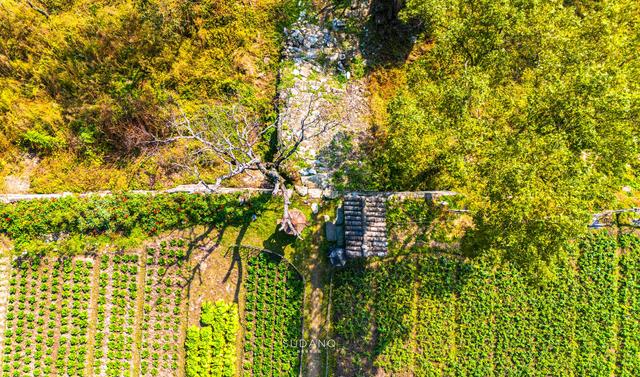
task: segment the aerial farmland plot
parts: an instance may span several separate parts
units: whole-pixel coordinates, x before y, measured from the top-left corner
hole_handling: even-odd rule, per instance
[[[2,376],[49,376],[56,375],[79,376],[183,376],[190,367],[194,375],[208,369],[215,376],[226,362],[228,373],[218,375],[275,376],[297,376],[300,368],[300,356],[298,348],[285,346],[285,339],[298,339],[301,333],[302,281],[291,265],[274,255],[264,256],[259,253],[241,260],[246,269],[245,281],[238,281],[236,275],[224,286],[220,295],[189,295],[202,289],[193,277],[195,258],[204,266],[218,264],[227,269],[232,259],[216,254],[209,259],[203,253],[189,256],[187,243],[181,239],[161,240],[138,250],[101,252],[94,255],[64,258],[16,259],[6,271],[9,276],[7,287],[6,324],[2,349]],[[230,351],[225,354],[202,354],[184,349],[189,326],[200,327],[201,308],[211,301],[233,301],[234,284],[240,284],[240,302],[228,321],[230,327],[238,329],[226,336]],[[217,364],[217,359],[226,360]]]
[[[0,377],[640,377],[640,0],[0,0]]]
[[[146,252],[128,252],[106,253],[88,257],[28,259],[14,261],[11,271],[3,352],[3,375],[10,376],[34,375],[106,375],[113,376],[136,375],[176,375],[183,360],[182,349],[186,322],[185,279],[179,274],[187,268],[184,252],[172,242],[170,247],[163,242],[157,249],[149,248]]]
[[[556,280],[540,285],[513,265],[494,270],[490,265],[466,261],[458,257],[427,249],[408,255],[394,257],[387,261],[354,265],[335,274],[333,298],[334,312],[333,325],[339,346],[332,355],[338,375],[398,375],[429,376],[436,375],[489,376],[510,375],[515,372],[536,376],[563,376],[568,375],[591,376],[634,376],[640,373],[640,339],[638,329],[640,321],[640,288],[638,277],[638,263],[640,259],[640,236],[632,234],[611,235],[601,231],[582,241],[567,264],[558,267]]]
[[[0,266],[0,338],[1,376],[12,376],[298,376],[302,367],[302,353],[296,342],[302,337],[304,285],[302,275],[290,261],[279,253],[252,246],[264,242],[258,234],[273,231],[272,213],[279,213],[280,203],[266,204],[260,196],[240,200],[236,197],[175,195],[168,197],[134,196],[41,201],[1,206],[4,230],[10,237],[2,239],[3,256]],[[61,225],[58,207],[78,206],[80,215],[64,217]],[[278,236],[273,238],[272,248],[282,250],[293,238]],[[25,241],[24,252],[11,254],[11,247]],[[251,214],[262,210],[266,215],[256,221]],[[113,228],[117,231],[96,230],[100,227]],[[157,228],[170,223],[161,234]],[[201,221],[207,221],[206,227],[196,225]],[[57,233],[60,228],[68,230],[65,234]]]

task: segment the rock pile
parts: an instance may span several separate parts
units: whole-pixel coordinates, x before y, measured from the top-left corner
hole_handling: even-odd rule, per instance
[[[298,145],[295,164],[299,179],[299,193],[309,193],[313,190],[331,190],[333,174],[343,167],[345,161],[355,161],[359,143],[367,134],[371,112],[369,106],[367,86],[365,81],[351,76],[349,64],[359,52],[358,35],[347,31],[347,21],[328,14],[317,17],[310,17],[303,11],[298,20],[285,33],[284,59],[287,64],[283,64],[280,72],[281,80],[278,97],[279,110],[278,123],[278,137],[281,144],[290,144],[301,136],[304,128],[305,140]],[[360,17],[358,12],[368,9],[368,0],[353,0],[350,9],[339,16],[349,18]]]
[[[279,136],[282,143],[290,143],[301,134],[302,123],[306,124],[306,140],[299,145],[297,155],[301,162],[299,172],[301,185],[311,189],[326,189],[331,187],[332,174],[341,165],[344,156],[338,156],[341,152],[340,146],[348,139],[356,139],[368,129],[369,109],[365,84],[355,80],[349,80],[348,64],[355,52],[353,36],[343,32],[344,22],[335,20],[326,28],[301,19],[290,29],[285,31],[287,37],[284,52],[285,59],[292,64],[283,65],[281,73],[284,84],[279,93],[280,111],[278,121]],[[335,74],[341,74],[348,82],[341,82]]]
[[[335,67],[338,72],[348,75],[346,68],[348,62],[353,56],[356,50],[354,44],[346,33],[343,32],[345,23],[340,20],[333,20],[331,29],[322,27],[318,25],[300,21],[293,25],[291,30],[285,29],[286,43],[284,51],[285,58],[290,59],[297,65],[303,62],[310,62],[323,68]]]

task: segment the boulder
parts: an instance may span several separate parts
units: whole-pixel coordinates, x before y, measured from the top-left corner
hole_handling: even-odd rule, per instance
[[[330,250],[329,257],[331,264],[335,267],[342,267],[346,264],[346,260],[345,251],[343,248],[334,248]]]

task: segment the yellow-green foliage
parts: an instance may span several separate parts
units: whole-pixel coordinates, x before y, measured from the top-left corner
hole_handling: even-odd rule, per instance
[[[202,307],[200,327],[192,327],[188,329],[185,345],[186,351],[186,377],[231,377],[235,375],[236,367],[236,338],[239,325],[238,318],[238,309],[236,304],[229,304],[219,301],[214,304],[206,301]]]
[[[281,25],[292,11],[289,0],[228,1],[208,0],[193,2],[185,0],[117,1],[106,2],[85,0],[63,1],[42,0],[30,3],[47,14],[48,18],[24,1],[8,0],[0,3],[0,155],[0,159],[16,165],[21,151],[37,154],[43,161],[37,174],[42,180],[35,183],[35,191],[59,190],[64,184],[46,185],[49,179],[65,181],[69,177],[82,182],[86,172],[98,170],[97,174],[87,177],[87,184],[71,184],[70,189],[105,188],[131,185],[135,187],[152,185],[147,177],[140,177],[135,174],[164,165],[161,159],[150,160],[135,157],[151,133],[163,133],[173,105],[177,102],[189,113],[206,106],[241,101],[253,109],[267,115],[273,111],[270,103],[274,95]],[[107,183],[112,172],[101,173],[100,169],[108,165],[116,168],[128,177],[125,184]],[[169,173],[161,170],[152,182]],[[74,168],[80,166],[80,175]]]
[[[372,166],[363,166],[371,189],[423,190],[446,189],[464,193],[474,217],[474,228],[462,243],[470,254],[488,252],[534,266],[539,261],[552,262],[570,239],[578,237],[586,228],[590,213],[615,205],[614,194],[626,185],[636,187],[640,146],[640,89],[638,77],[640,73],[640,41],[637,37],[640,8],[636,0],[615,0],[607,2],[538,0],[513,1],[467,0],[408,0],[400,16],[405,22],[423,25],[422,34],[406,62],[398,67],[402,72],[392,85],[384,85],[376,71],[372,83],[374,120],[383,126],[373,150]],[[394,69],[386,69],[387,77]]]

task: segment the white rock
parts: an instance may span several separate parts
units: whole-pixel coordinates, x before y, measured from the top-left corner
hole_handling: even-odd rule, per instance
[[[323,190],[319,189],[315,189],[310,188],[308,191],[309,197],[315,199],[321,199],[323,195]]]
[[[313,214],[317,214],[319,211],[319,207],[317,203],[315,202],[311,204],[311,209]]]
[[[324,198],[329,199],[336,199],[339,195],[340,194],[336,191],[330,188],[327,188],[323,190],[322,195]]]
[[[298,194],[298,195],[303,196],[303,197],[308,195],[309,191],[308,187],[304,186],[297,185],[293,187],[295,188],[295,189]]]

